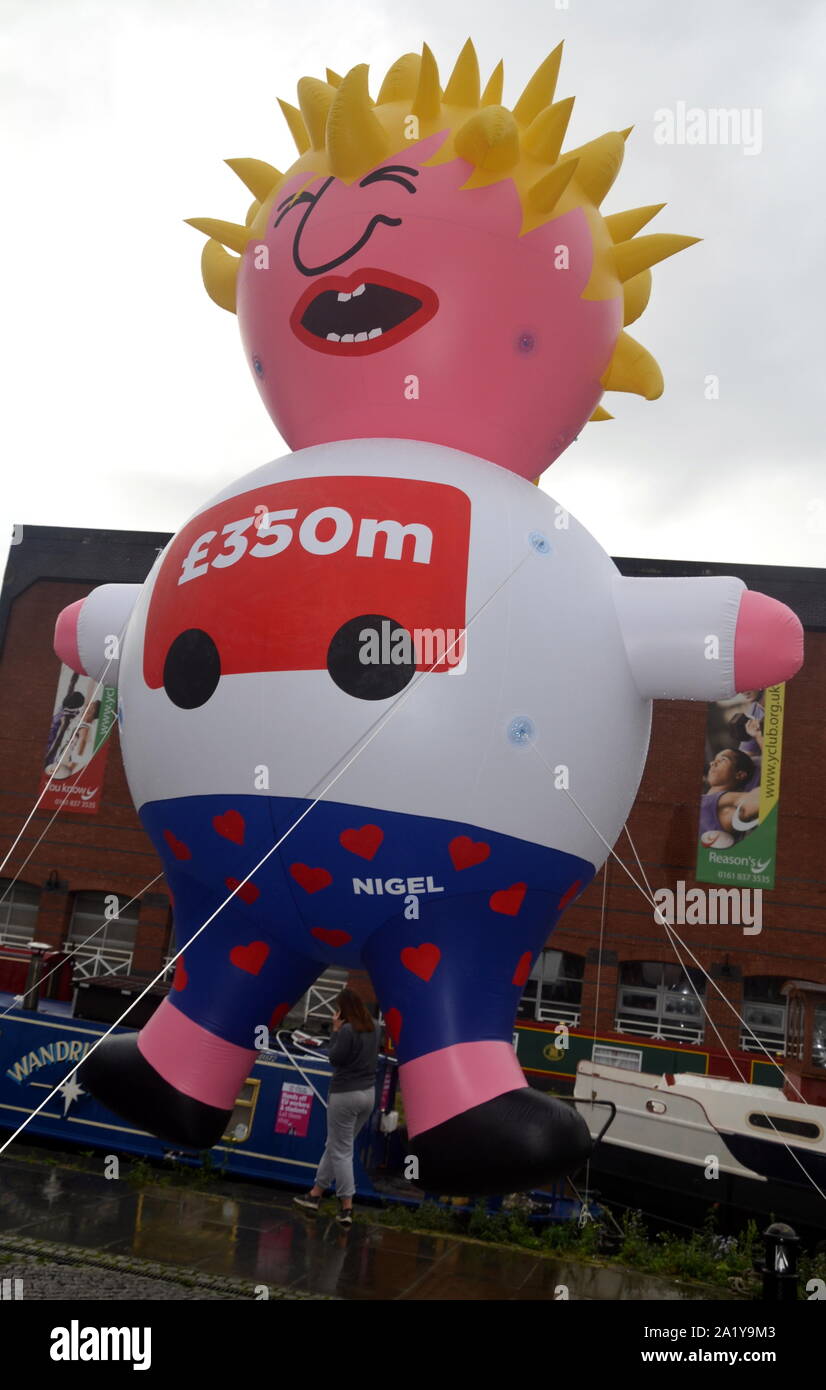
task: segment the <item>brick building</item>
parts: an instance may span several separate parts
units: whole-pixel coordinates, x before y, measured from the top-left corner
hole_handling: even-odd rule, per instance
[[[144,976],[154,976],[168,954],[171,922],[170,905],[160,864],[133,808],[115,736],[111,737],[100,808],[94,815],[38,810],[28,822],[0,877],[0,947],[31,938],[53,946],[83,941],[104,921],[105,894],[117,894],[121,914],[94,937],[75,962],[83,974],[96,975],[109,969]],[[0,600],[0,840],[2,863],[37,801],[60,664],[51,647],[54,624],[59,611],[102,582],[141,582],[169,537],[161,534],[21,527],[11,548]],[[9,893],[9,879],[18,880]]]
[[[28,527],[19,528],[9,557],[0,604],[0,861],[9,857],[0,874],[0,987],[4,989],[3,965],[28,939],[75,947],[97,932],[77,953],[72,967],[86,977],[111,972],[147,979],[162,969],[170,950],[170,902],[159,863],[133,809],[117,745],[112,736],[99,808],[94,815],[39,810],[27,820],[37,799],[60,665],[52,650],[52,632],[58,612],[102,582],[140,582],[169,538],[164,534]],[[806,665],[787,690],[776,887],[764,893],[762,932],[745,936],[740,926],[677,927],[697,961],[683,956],[688,968],[705,967],[728,1001],[773,1049],[782,1050],[787,1002],[780,990],[787,979],[803,979],[826,985],[826,725],[826,578],[821,570],[621,559],[616,562],[626,575],[738,574],[748,585],[790,604],[807,629]],[[522,1019],[562,1019],[599,1032],[702,1043],[707,1026],[661,925],[613,857],[579,902],[568,911],[528,983],[519,1013]],[[651,746],[644,778],[628,827],[651,889],[693,886],[706,705],[662,702],[655,706]],[[729,1048],[749,1044],[725,1001],[696,973],[711,1018]],[[641,878],[630,843],[623,837],[616,851],[636,877]],[[119,917],[105,920],[107,895],[117,894]]]

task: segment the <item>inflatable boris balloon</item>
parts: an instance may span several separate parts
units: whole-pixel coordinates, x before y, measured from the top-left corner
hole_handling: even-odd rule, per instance
[[[106,585],[60,615],[55,650],[73,668],[98,677],[106,668],[107,637],[123,633],[117,672],[123,757],[139,815],[162,858],[173,898],[179,958],[172,990],[140,1034],[111,1037],[83,1065],[82,1082],[113,1110],[173,1143],[203,1148],[218,1142],[254,1057],[256,1027],[275,1026],[329,963],[368,970],[398,1052],[407,1123],[423,1186],[443,1192],[483,1193],[532,1188],[574,1169],[591,1150],[586,1125],[571,1107],[527,1086],[512,1047],[512,1019],[533,963],[564,908],[584,891],[621,831],[641,780],[654,698],[714,700],[791,678],[802,662],[802,631],[792,612],[731,578],[625,579],[591,536],[532,483],[590,419],[606,418],[598,402],[606,388],[659,396],[663,385],[657,364],[624,329],[647,305],[652,264],[691,244],[691,237],[638,234],[658,207],[602,215],[599,208],[621,168],[626,131],[562,152],[572,100],[554,100],[559,48],[539,68],[512,110],[501,104],[501,64],[482,91],[474,47],[466,45],[443,91],[432,52],[400,57],[371,101],[365,67],[298,83],[299,109],[282,104],[300,156],[286,174],[252,158],[228,161],[255,197],[244,224],[205,220],[204,281],[213,300],[238,316],[245,353],[271,417],[294,452],[228,484],[179,530],[142,586]]]

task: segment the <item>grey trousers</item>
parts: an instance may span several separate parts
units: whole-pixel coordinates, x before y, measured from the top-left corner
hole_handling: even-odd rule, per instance
[[[336,1194],[339,1198],[352,1198],[355,1191],[353,1168],[353,1150],[355,1138],[369,1119],[375,1104],[375,1085],[367,1089],[348,1092],[334,1092],[329,1095],[327,1115],[327,1142],[315,1177],[315,1186],[325,1191],[335,1180]]]

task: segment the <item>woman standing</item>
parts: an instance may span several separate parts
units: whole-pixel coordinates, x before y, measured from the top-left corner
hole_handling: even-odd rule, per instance
[[[375,1024],[363,1002],[354,991],[346,987],[337,998],[331,1043],[328,1054],[333,1070],[327,1109],[327,1142],[317,1172],[315,1182],[309,1193],[294,1199],[296,1205],[312,1211],[318,1211],[321,1198],[334,1180],[340,1205],[337,1221],[344,1226],[352,1226],[352,1204],[355,1187],[353,1171],[353,1151],[355,1138],[368,1120],[374,1107],[379,1035]]]

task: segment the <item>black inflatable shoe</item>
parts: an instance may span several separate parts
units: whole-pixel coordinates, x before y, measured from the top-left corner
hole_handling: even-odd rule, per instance
[[[83,1061],[77,1073],[78,1083],[101,1103],[137,1127],[177,1146],[201,1150],[209,1148],[218,1142],[226,1130],[232,1111],[219,1109],[199,1101],[179,1091],[160,1076],[139,1051],[135,1034],[109,1037]]]
[[[529,1087],[514,1089],[468,1110],[420,1134],[410,1141],[409,1151],[418,1158],[419,1172],[415,1183],[427,1191],[450,1195],[493,1195],[535,1190],[575,1172],[589,1156],[594,1148],[586,1123],[573,1106]]]

